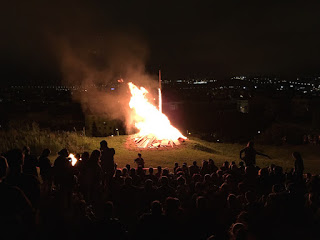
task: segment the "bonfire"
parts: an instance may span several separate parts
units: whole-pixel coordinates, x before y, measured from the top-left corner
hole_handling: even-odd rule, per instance
[[[173,126],[171,124],[167,116],[161,112],[161,92],[159,89],[159,108],[150,103],[146,97],[148,92],[145,88],[141,87],[139,88],[130,82],[128,83],[130,90],[131,94],[131,98],[129,103],[129,107],[134,110],[133,118],[135,126],[139,131],[138,133],[134,135],[134,140],[138,148],[150,148],[167,147],[171,146],[180,145],[181,142],[186,140],[187,138],[181,134],[181,132]]]

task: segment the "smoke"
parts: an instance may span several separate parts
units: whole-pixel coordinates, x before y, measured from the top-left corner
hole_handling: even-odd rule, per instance
[[[5,32],[4,36],[5,44],[1,44],[0,49],[9,57],[4,61],[9,62],[13,58],[17,64],[25,65],[37,75],[44,76],[61,76],[62,84],[70,86],[78,86],[88,91],[73,91],[73,99],[81,103],[84,114],[92,113],[98,115],[106,115],[110,118],[126,121],[128,126],[130,125],[127,120],[130,113],[128,105],[130,94],[126,83],[130,81],[151,90],[156,86],[155,77],[145,72],[145,64],[149,57],[148,45],[139,23],[146,23],[145,19],[140,16],[145,12],[143,3],[115,1],[111,4],[107,1],[83,1],[79,0],[59,1],[45,1],[35,0],[18,2],[13,0],[5,3],[1,24],[4,28]],[[121,78],[125,81],[119,85],[117,80]],[[47,85],[48,77],[41,77]],[[111,87],[115,87],[116,91],[111,91]]]
[[[157,90],[157,76],[146,73],[145,64],[148,55],[148,51],[146,42],[136,34],[130,33],[108,32],[103,35],[87,37],[85,41],[82,39],[69,39],[62,37],[55,40],[61,71],[63,84],[72,87],[79,87],[79,89],[72,91],[73,100],[81,103],[84,114],[90,114],[106,116],[110,119],[117,119],[121,120],[125,123],[128,133],[132,132],[132,127],[131,110],[129,107],[129,102],[131,95],[127,83],[132,82],[138,86],[142,86],[151,91],[150,96]]]

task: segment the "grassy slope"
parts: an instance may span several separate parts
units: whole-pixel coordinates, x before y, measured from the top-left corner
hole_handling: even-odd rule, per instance
[[[191,164],[195,159],[200,165],[202,160],[213,158],[217,164],[221,164],[224,161],[234,161],[239,162],[239,151],[245,146],[237,144],[213,143],[204,141],[194,138],[187,140],[182,146],[173,149],[171,148],[159,150],[154,149],[150,150],[146,149],[140,149],[133,147],[128,147],[126,143],[131,136],[115,136],[117,137],[95,138],[86,138],[86,148],[85,150],[90,152],[99,147],[99,142],[103,139],[107,139],[109,146],[116,149],[115,161],[119,167],[123,167],[128,163],[134,166],[133,158],[134,160],[137,156],[137,152],[141,152],[146,163],[146,167],[156,167],[159,165],[166,167],[173,168],[174,162],[178,162],[181,164],[184,162]],[[293,167],[293,160],[290,154],[294,151],[298,151],[302,154],[305,164],[306,172],[320,173],[320,164],[318,163],[320,154],[320,147],[318,146],[268,146],[256,145],[257,150],[267,154],[273,158],[269,159],[257,155],[257,164],[262,167],[270,165],[272,163],[278,164],[287,170]],[[57,156],[52,156],[52,161],[55,157]]]

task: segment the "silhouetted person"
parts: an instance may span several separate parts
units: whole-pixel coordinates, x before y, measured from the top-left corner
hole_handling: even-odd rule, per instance
[[[187,179],[189,179],[190,175],[189,170],[187,163],[183,163],[182,166],[182,171],[183,171],[186,178]]]
[[[229,170],[230,165],[231,164],[227,161],[226,160],[220,168],[223,172],[225,172]]]
[[[138,227],[137,234],[137,238],[140,239],[168,239],[168,234],[170,234],[168,231],[168,224],[167,219],[164,215],[162,211],[162,207],[160,202],[156,200],[151,203],[151,206],[150,213],[146,213],[141,216]]]
[[[109,148],[107,143],[108,142],[104,140],[100,142],[100,147],[101,155],[100,160],[101,158],[101,166],[103,171],[105,175],[104,181],[105,187],[106,185],[109,189],[112,179],[112,178],[115,172],[115,167],[114,158],[115,152],[114,148]]]
[[[30,148],[26,146],[24,146],[23,149],[24,159],[23,168],[23,172],[27,174],[31,174],[37,177],[38,177],[37,166],[38,166],[38,162],[36,157],[30,153]]]
[[[157,188],[153,185],[153,181],[151,179],[147,179],[144,184],[144,187],[140,190],[142,190],[140,193],[140,205],[142,209],[148,208],[150,206],[151,202],[157,199],[158,199],[157,194]]]
[[[120,187],[121,186],[124,184],[124,178],[122,177],[122,173],[120,169],[117,169],[113,178],[112,185],[112,189],[114,189],[118,190]]]
[[[80,165],[78,165],[79,176],[78,177],[79,185],[81,193],[82,192],[84,191],[82,183],[83,183],[83,175],[84,175],[83,173],[86,167],[86,166],[88,163],[90,156],[89,152],[83,152],[81,155],[81,161]]]
[[[0,156],[0,221],[0,230],[1,238],[6,239],[16,239],[21,238],[28,239],[32,233],[35,222],[32,206],[30,202],[23,192],[17,187],[11,186],[5,182],[5,178],[6,178],[9,171],[9,167],[7,161],[5,157]]]
[[[78,167],[78,168],[80,172],[81,174],[81,172],[85,167],[85,166],[87,163],[90,157],[90,156],[89,152],[83,152],[81,155],[81,162],[79,166]]]
[[[154,175],[154,170],[151,166],[149,169],[149,174],[145,176],[147,177],[145,178],[152,180],[154,185],[155,184],[158,182],[158,178]]]
[[[138,188],[133,185],[132,182],[132,178],[129,176],[125,178],[125,181],[123,186],[122,186],[120,190],[120,194],[118,204],[118,210],[119,218],[126,224],[127,224],[129,229],[135,225],[136,221],[136,216],[137,206],[139,203],[137,196],[138,192]]]
[[[135,186],[139,186],[141,183],[141,177],[137,175],[137,172],[135,168],[131,168],[129,174],[132,179],[132,184]]]
[[[145,171],[141,165],[139,165],[137,169],[136,173],[141,179],[142,180],[144,181],[145,179]]]
[[[230,240],[244,240],[249,238],[248,235],[247,230],[245,225],[241,223],[234,223],[236,224],[232,224],[232,227],[231,225],[229,233],[230,237]]]
[[[183,218],[184,216],[183,211],[180,206],[180,202],[178,198],[171,197],[167,197],[165,200],[164,207],[164,213],[167,219],[166,218],[168,225],[168,229],[173,240],[174,239],[179,239],[179,234],[180,236],[183,232],[180,233],[182,227],[185,219]]]
[[[144,168],[144,163],[145,165],[144,159],[140,156],[142,156],[139,152],[138,155],[138,159],[137,157],[134,161],[137,165],[137,167],[142,166],[140,167]]]
[[[49,193],[51,189],[52,183],[52,168],[51,163],[48,157],[50,155],[51,151],[48,149],[44,149],[40,157],[38,163],[39,161],[40,174],[42,181],[43,190],[45,193]]]
[[[160,200],[164,200],[168,197],[175,197],[176,193],[175,194],[175,189],[169,185],[169,181],[167,176],[163,176],[160,178],[160,182],[161,186],[158,189],[158,194],[160,198]]]
[[[129,172],[131,168],[130,164],[126,164],[126,167]]]
[[[60,188],[60,186],[65,180],[65,173],[69,170],[66,170],[70,168],[71,164],[68,159],[69,153],[67,149],[63,149],[58,152],[58,154],[59,156],[55,159],[54,164],[54,183],[56,187]]]
[[[63,206],[68,207],[71,203],[71,197],[74,180],[73,171],[70,159],[68,158],[69,154],[69,153],[67,149],[63,149],[58,152],[59,156],[57,158],[54,163],[54,183],[60,192],[62,199],[63,202]]]
[[[203,177],[205,174],[209,174],[210,172],[209,165],[208,161],[204,160],[203,159],[201,170],[200,168],[200,173]]]
[[[186,183],[186,179],[183,176],[179,176],[177,179],[177,183],[176,192],[177,197],[183,202],[187,201],[189,198],[190,191],[189,187]]]
[[[22,167],[24,159],[24,157],[23,152],[19,149],[14,149],[9,151],[6,155],[8,163],[10,170],[8,176],[6,177],[6,181],[9,185],[18,187],[19,188],[23,191],[26,196],[30,201],[33,207],[33,208],[37,209],[39,205],[40,195],[40,183],[38,179],[38,178],[31,174],[27,174],[22,172]]]
[[[212,223],[212,215],[208,207],[208,200],[204,197],[199,195],[196,199],[196,208],[194,213],[192,217],[193,221],[193,226],[194,226],[193,231],[194,237],[191,239],[206,239],[211,235],[213,234]]]
[[[256,162],[256,155],[259,155],[264,156],[270,158],[268,155],[258,152],[254,149],[254,143],[253,141],[249,141],[246,147],[240,151],[240,159],[244,161],[247,167],[248,166],[255,166]],[[243,152],[246,155],[242,156]]]
[[[179,167],[179,165],[176,161],[174,164],[174,168],[173,171],[174,169],[174,174],[177,174],[177,170]]]
[[[114,217],[114,210],[113,203],[109,201],[105,203],[104,202],[102,218],[97,221],[94,233],[98,239],[107,234],[109,239],[127,239],[127,234],[125,228],[122,223],[118,219]]]
[[[191,177],[195,174],[197,174],[201,171],[200,170],[199,166],[198,166],[196,161],[193,161],[193,166],[192,164],[189,168],[189,172]]]
[[[161,178],[162,174],[162,168],[163,167],[159,166],[157,167],[157,171],[155,175],[158,179],[159,180]]]
[[[128,168],[123,168],[122,171],[122,177],[125,178],[128,176],[129,176],[128,171],[129,171]]]
[[[210,174],[217,171],[218,169],[218,168],[215,164],[213,160],[214,159],[209,159],[208,163],[208,167],[209,167]]]
[[[241,203],[237,197],[233,194],[229,194],[227,200],[227,204],[228,212],[230,219],[231,222],[233,222],[237,219],[236,218],[240,212],[242,208]]]
[[[103,172],[99,162],[101,154],[99,150],[94,150],[91,154],[91,155],[82,172],[82,179],[83,181],[81,182],[83,191],[84,191],[84,196],[87,203],[91,204],[97,201],[97,200],[101,195],[102,190]]]
[[[292,155],[295,161],[294,164],[294,173],[298,180],[302,180],[303,176],[304,166],[303,160],[300,153],[298,152],[293,152],[293,154]]]
[[[239,169],[241,174],[244,174],[245,172],[245,168],[244,163],[245,162],[241,161],[239,163]]]

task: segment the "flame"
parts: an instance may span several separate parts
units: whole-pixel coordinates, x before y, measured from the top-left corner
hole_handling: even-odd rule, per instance
[[[135,110],[136,116],[135,114],[134,119],[135,125],[139,131],[138,135],[141,136],[151,135],[155,136],[159,140],[164,140],[162,139],[170,140],[174,141],[180,138],[187,139],[185,136],[183,136],[179,130],[172,126],[167,116],[162,113],[153,105],[147,100],[146,95],[148,92],[145,88],[141,87],[139,88],[130,82],[128,84],[132,95],[129,103],[129,107]]]
[[[77,162],[77,158],[73,155],[75,154],[70,153],[68,157],[71,158],[71,163],[73,167]]]

